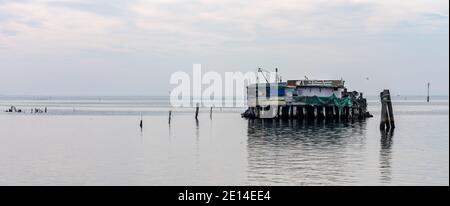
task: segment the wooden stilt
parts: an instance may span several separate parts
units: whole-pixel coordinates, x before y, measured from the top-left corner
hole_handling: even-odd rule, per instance
[[[210,118],[212,121],[212,116],[213,108],[212,106],[210,109]]]
[[[143,120],[142,113],[139,115],[141,116],[140,123],[139,125],[142,130],[143,128]]]
[[[169,125],[171,124],[171,120],[172,112],[170,109],[169,113],[169,117],[168,121]]]
[[[292,106],[289,106],[289,111],[290,109],[289,114],[289,118],[292,119],[294,118],[294,106],[290,105]]]
[[[296,118],[294,119],[298,118],[298,106],[293,106],[294,110],[294,114],[293,118]]]
[[[277,109],[277,118],[280,118],[280,116],[281,118],[280,113],[281,108],[278,104]]]
[[[380,93],[380,98],[382,106],[381,111],[380,129],[383,130],[387,130],[394,129],[395,127],[394,115],[393,112],[392,103],[389,90],[384,90],[384,91]]]
[[[284,120],[288,119],[289,117],[289,106],[283,106],[282,115]]]
[[[298,111],[297,118],[299,119],[303,118],[303,110],[302,106],[298,106],[298,110],[297,113]]]
[[[303,118],[306,119],[307,117],[307,106],[306,105],[302,107]]]
[[[195,118],[197,121],[198,119],[199,107],[199,103],[196,104]]]
[[[389,126],[388,120],[387,107],[386,103],[382,102],[384,101],[382,100],[381,116],[380,123],[380,130],[389,130],[390,128],[390,124]],[[381,96],[383,95],[382,93]]]
[[[341,112],[341,108],[338,106],[336,106],[335,108],[336,116],[335,114],[336,121],[337,119],[339,123]]]
[[[349,108],[349,119],[352,120],[353,120],[354,114],[354,107],[352,106],[350,107]]]
[[[345,106],[343,110],[343,120],[348,120],[349,114],[349,110],[347,106]]]
[[[298,114],[298,106],[293,106],[293,118],[297,118]]]
[[[393,130],[395,127],[394,115],[393,110],[391,98],[389,91],[389,90],[387,91],[388,95],[388,100],[387,104],[389,119],[390,125]]]
[[[314,106],[314,118],[317,119],[318,115],[318,110],[317,106]]]

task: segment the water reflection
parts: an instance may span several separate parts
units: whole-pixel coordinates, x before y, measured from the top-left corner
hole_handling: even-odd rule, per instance
[[[394,130],[388,131],[382,131],[381,129],[381,137],[380,146],[381,144],[380,151],[379,163],[380,177],[380,181],[383,183],[390,183],[391,181],[391,170],[392,150],[393,138],[394,134]]]
[[[289,184],[298,185],[311,184],[315,185],[330,184],[349,184],[354,183],[363,166],[364,158],[362,155],[354,155],[365,150],[366,122],[346,123],[327,122],[321,121],[309,122],[296,120],[290,121],[264,120],[249,120],[248,125],[248,178],[251,184]]]

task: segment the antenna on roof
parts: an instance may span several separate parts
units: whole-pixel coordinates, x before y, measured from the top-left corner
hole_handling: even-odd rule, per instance
[[[278,68],[275,68],[275,73],[276,71],[275,78],[276,78],[275,82],[278,83]]]
[[[258,68],[258,72],[260,72],[265,80],[266,80],[266,83],[270,83],[267,78],[265,74],[264,76],[264,72],[267,72],[268,74],[268,72],[260,68]]]
[[[259,68],[258,68],[256,76],[256,84],[259,84],[259,73],[261,69]]]

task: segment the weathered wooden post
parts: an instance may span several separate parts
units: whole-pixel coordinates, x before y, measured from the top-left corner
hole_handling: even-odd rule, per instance
[[[281,106],[277,106],[277,115],[276,113],[277,119],[281,119],[282,117],[282,110]]]
[[[333,106],[332,109],[332,116],[335,120],[336,116],[336,106]]]
[[[173,111],[169,110],[169,117],[168,122],[170,126],[171,123],[171,118],[172,112]]]
[[[286,106],[286,105],[282,107],[282,113],[281,115],[283,120],[287,120],[289,117],[289,106]]]
[[[297,117],[298,119],[302,119],[303,117],[303,107],[302,106],[298,106],[297,111]]]
[[[342,110],[341,119],[343,120],[347,119],[347,106],[343,106]]]
[[[289,106],[289,119],[295,118],[294,117],[294,106],[290,105],[292,106]]]
[[[388,100],[387,104],[388,108],[389,120],[392,130],[393,129],[395,128],[395,124],[394,115],[392,104],[391,98],[389,90],[387,90],[387,96]]]
[[[308,116],[307,106],[305,105],[302,107],[303,119],[306,119]]]
[[[318,107],[316,106],[314,106],[314,119],[317,119],[318,115]]]
[[[292,111],[294,111],[293,116],[296,120],[297,119],[299,114],[297,113],[299,113],[298,110],[298,106],[293,106],[294,110]]]
[[[348,121],[351,117],[351,106],[348,106],[347,109],[347,119]]]
[[[210,118],[212,121],[212,116],[213,108],[212,106],[210,109]]]
[[[343,111],[344,107],[342,106],[338,106],[337,114],[337,118],[339,122],[342,120],[343,113],[344,109]]]
[[[195,119],[198,120],[199,107],[199,103],[196,103],[196,108],[195,115]]]
[[[322,114],[324,119],[326,119],[327,115],[326,111],[326,107],[324,105],[322,108]]]
[[[356,114],[355,110],[356,111],[355,107],[352,106],[351,109],[351,113],[350,113],[351,115],[351,119],[355,119],[357,114]]]
[[[394,116],[393,112],[392,103],[389,90],[384,90],[384,91],[380,93],[380,98],[382,106],[381,113],[380,129],[383,130],[387,130],[394,129],[395,127]]]
[[[386,104],[384,99],[383,98],[384,94],[382,91],[380,94],[381,104],[382,108],[381,109],[380,126],[380,130],[389,130],[390,126],[388,120],[387,108],[387,104]]]
[[[143,123],[142,112],[140,115],[141,117],[140,124],[139,124],[142,131],[143,127]]]

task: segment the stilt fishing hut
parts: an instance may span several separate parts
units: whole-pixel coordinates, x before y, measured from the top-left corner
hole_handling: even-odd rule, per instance
[[[248,108],[241,116],[253,119],[263,118],[300,119],[362,119],[373,116],[367,110],[367,102],[362,93],[356,91],[348,92],[344,84],[345,80],[289,80],[286,82],[252,84],[247,87],[247,100]]]

